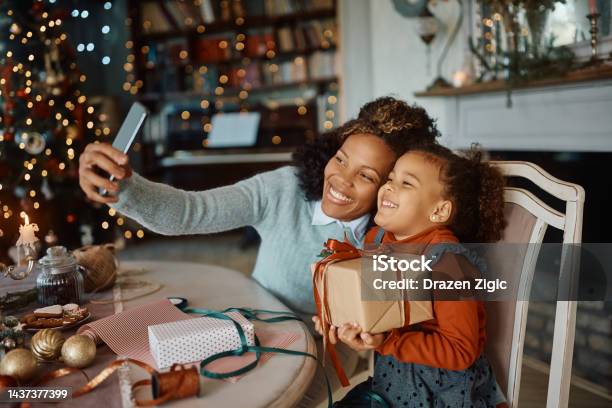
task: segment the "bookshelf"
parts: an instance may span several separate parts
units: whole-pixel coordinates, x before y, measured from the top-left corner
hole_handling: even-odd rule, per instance
[[[144,170],[146,174],[179,181],[180,177],[167,177],[167,173],[179,168],[239,164],[246,164],[247,176],[252,166],[254,172],[258,164],[287,163],[293,149],[319,133],[336,126],[338,115],[337,34],[337,0],[128,0],[129,23],[132,37],[128,47],[130,52],[125,65],[126,77],[124,88],[149,107],[152,113],[145,128],[142,142],[149,153]],[[232,152],[207,150],[207,138],[212,128],[211,121],[215,114],[260,111],[261,118],[256,145]]]

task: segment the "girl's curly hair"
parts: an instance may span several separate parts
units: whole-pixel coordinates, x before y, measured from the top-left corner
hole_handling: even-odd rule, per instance
[[[328,162],[336,153],[348,137],[354,134],[371,134],[382,138],[398,157],[417,145],[434,143],[439,134],[435,122],[422,107],[415,105],[410,105],[404,101],[389,97],[381,97],[362,106],[357,118],[349,121],[337,128],[321,135],[300,147],[293,155],[293,164],[298,168],[297,175],[307,200],[319,200],[322,196],[324,177],[324,169]]]
[[[454,203],[449,227],[461,242],[475,242],[480,243],[495,242],[500,239],[506,224],[504,216],[504,193],[505,181],[500,171],[482,160],[482,151],[474,147],[463,156],[457,155],[447,148],[440,145],[430,145],[417,146],[412,150],[429,156],[440,164],[440,177],[444,187],[443,197]]]

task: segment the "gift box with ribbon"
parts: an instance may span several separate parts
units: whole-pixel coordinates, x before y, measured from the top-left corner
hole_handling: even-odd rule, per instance
[[[321,298],[325,295],[325,310],[328,315],[329,323],[339,327],[343,324],[356,322],[364,332],[375,334],[386,332],[392,329],[412,325],[433,318],[432,304],[431,300],[400,300],[403,290],[397,289],[396,300],[389,289],[383,292],[377,293],[371,287],[366,289],[361,286],[371,284],[372,279],[364,277],[363,258],[356,258],[326,265],[324,272],[320,275],[317,287]],[[403,273],[402,279],[417,278]],[[370,296],[364,295],[365,290],[369,289]],[[377,294],[382,299],[374,300]],[[423,296],[415,296],[420,299]]]
[[[364,299],[362,285],[371,281],[371,277],[364,277],[364,258],[371,259],[369,254],[356,248],[348,243],[331,239],[326,242],[324,253],[325,257],[312,267],[314,296],[318,315],[326,335],[330,325],[339,326],[345,323],[358,323],[362,330],[373,334],[386,332],[392,329],[411,325],[434,318],[431,300],[421,300],[422,296],[417,300],[406,300],[399,290],[396,299],[386,299],[378,300]],[[335,355],[335,351],[325,335],[325,345],[335,366],[341,382],[344,386],[348,385],[348,381]],[[404,254],[404,258],[410,258],[409,254]],[[402,278],[411,277],[404,274]]]
[[[151,352],[159,369],[167,368],[175,364],[182,364],[200,361],[218,353],[238,349],[242,346],[240,338],[234,322],[239,324],[243,330],[249,345],[254,345],[254,325],[238,312],[228,312],[227,316],[233,320],[225,320],[212,317],[204,317],[150,326],[148,328],[149,343]]]
[[[373,276],[364,277],[365,273],[371,273],[371,268],[364,268],[366,262],[370,263],[372,254],[359,250],[348,243],[330,239],[326,245],[328,249],[328,256],[313,266],[313,284],[315,299],[325,322],[337,326],[347,323],[357,322],[363,331],[375,334],[433,319],[432,303],[430,299],[423,300],[423,295],[414,296],[417,300],[406,299],[404,295],[411,292],[398,289],[395,294],[388,290],[377,294],[370,286],[373,281]],[[402,279],[419,278],[419,273],[402,272],[397,278]],[[420,260],[420,255],[402,254],[402,260]]]

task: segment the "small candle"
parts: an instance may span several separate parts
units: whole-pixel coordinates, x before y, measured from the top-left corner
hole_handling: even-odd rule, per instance
[[[468,75],[466,72],[462,71],[456,71],[453,75],[453,86],[457,88],[461,87],[467,84],[468,80]]]
[[[35,243],[39,241],[39,240],[34,233],[39,231],[37,224],[30,224],[27,214],[23,213],[22,215],[25,220],[25,224],[19,227],[19,231],[20,235],[17,242],[17,246],[29,246],[33,248]]]
[[[595,14],[597,13],[597,9],[596,0],[589,0],[590,8],[590,12],[591,14]]]

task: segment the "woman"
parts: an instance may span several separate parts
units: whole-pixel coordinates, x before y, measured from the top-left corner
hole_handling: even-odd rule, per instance
[[[131,171],[126,155],[105,144],[89,144],[80,158],[80,185],[90,200],[109,204],[119,212],[133,219],[154,232],[169,235],[214,233],[252,225],[262,238],[252,277],[298,314],[311,315],[316,312],[312,292],[310,266],[328,238],[343,239],[345,231],[354,242],[361,242],[375,206],[378,188],[385,183],[397,157],[417,144],[434,142],[438,132],[434,122],[423,109],[390,97],[383,97],[364,105],[357,118],[305,145],[294,156],[294,165],[263,173],[229,186],[198,192],[189,192],[149,181]],[[120,182],[112,182],[93,171],[96,166],[115,176]],[[356,356],[338,351],[348,368],[356,364]],[[103,197],[97,191],[102,187],[117,196]],[[303,319],[310,322],[309,315]]]

